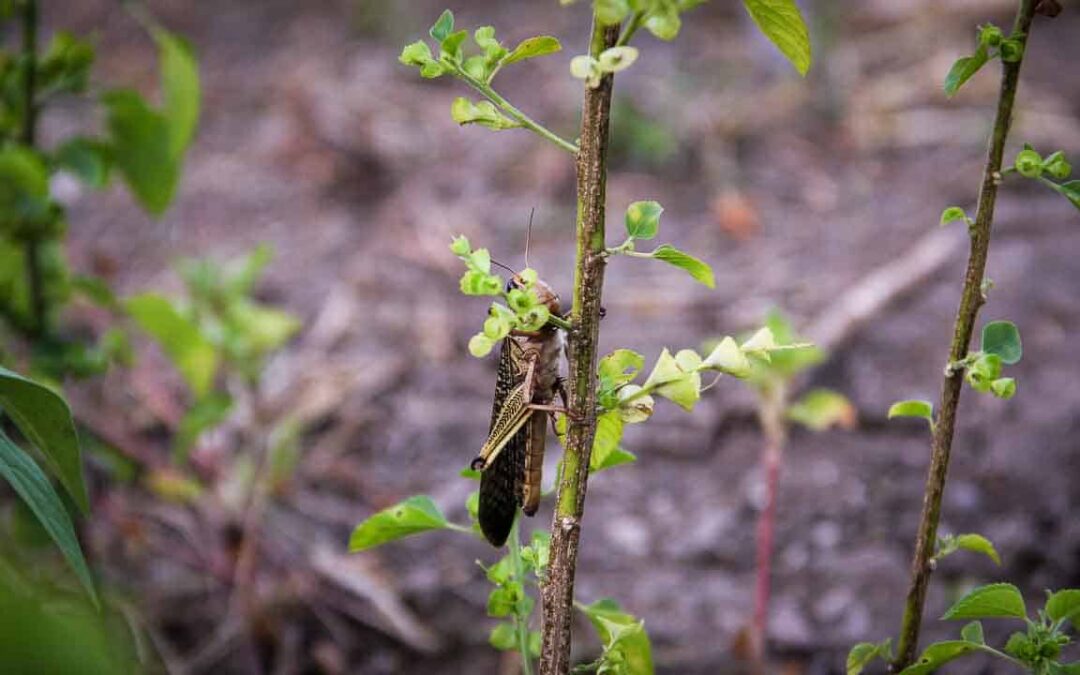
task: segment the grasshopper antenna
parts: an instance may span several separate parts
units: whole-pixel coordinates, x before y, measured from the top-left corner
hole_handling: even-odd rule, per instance
[[[535,207],[530,209],[530,214],[528,222],[527,231],[525,250],[524,259],[525,257],[525,268],[529,268],[529,249],[531,238],[531,231],[533,222],[533,218],[535,211]]]
[[[496,265],[506,270],[512,274],[516,275],[517,271],[506,265],[494,259],[490,259],[491,263]]]

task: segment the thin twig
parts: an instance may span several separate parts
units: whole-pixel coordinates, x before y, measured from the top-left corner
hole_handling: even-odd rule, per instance
[[[22,19],[23,96],[21,142],[28,148],[34,148],[36,141],[37,113],[36,93],[37,77],[38,16],[39,12],[37,0],[24,0]],[[32,318],[32,334],[35,338],[44,336],[47,330],[47,313],[41,263],[41,248],[38,233],[34,232],[27,238],[25,251],[27,279],[29,290]]]
[[[956,412],[963,381],[962,368],[951,368],[946,372],[933,435],[931,461],[925,489],[924,501],[911,569],[911,579],[906,601],[896,659],[892,665],[894,671],[899,671],[913,662],[917,650],[919,634],[931,568],[929,562],[934,552],[955,425]],[[1023,55],[1014,62],[1002,62],[1003,69],[997,111],[983,176],[975,222],[970,229],[970,251],[948,363],[961,362],[966,356],[979,309],[984,301],[982,290],[1004,149],[1010,126]],[[1021,38],[1026,45],[1037,0],[1021,0],[1013,28],[1013,36]]]
[[[579,148],[571,142],[564,139],[531,118],[511,104],[489,85],[473,77],[462,69],[455,66],[456,74],[466,83],[498,107],[516,122],[522,126],[570,153],[575,155],[579,152]]]
[[[543,607],[543,640],[540,669],[541,675],[564,675],[570,671],[570,658],[574,579],[592,444],[596,428],[596,378],[597,350],[605,260],[605,227],[606,165],[613,80],[611,74],[606,74],[595,88],[586,86],[582,117],[580,149],[577,155],[577,246],[571,327],[568,344],[570,411],[558,497],[551,530],[550,560],[546,579],[542,589]],[[619,36],[619,26],[603,26],[594,15],[590,53],[595,57],[615,44]]]

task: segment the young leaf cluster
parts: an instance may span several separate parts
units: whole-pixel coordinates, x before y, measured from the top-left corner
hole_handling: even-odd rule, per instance
[[[577,147],[531,119],[512,105],[492,88],[492,82],[503,67],[522,61],[558,52],[563,47],[555,37],[543,35],[527,38],[511,50],[497,39],[494,26],[482,26],[473,31],[471,45],[469,32],[463,29],[455,31],[454,18],[451,11],[445,10],[428,32],[437,44],[435,52],[425,40],[419,40],[405,46],[399,58],[401,64],[416,67],[422,77],[430,79],[448,75],[458,78],[482,95],[486,100],[474,102],[462,97],[455,99],[451,107],[451,117],[459,124],[476,124],[496,130],[524,127],[572,153],[576,153]]]
[[[576,667],[573,673],[594,673],[598,675],[635,675],[652,673],[654,669],[650,641],[644,627],[644,621],[624,611],[613,599],[605,598],[588,605],[576,604],[577,608],[585,614],[593,625],[602,644],[602,653],[594,662]]]
[[[978,45],[971,55],[958,59],[952,66],[945,79],[944,88],[946,94],[951,97],[976,73],[993,58],[1000,58],[1005,62],[1014,62],[1020,60],[1024,47],[1024,35],[1012,35],[1006,38],[998,26],[988,23],[978,28]]]
[[[608,255],[623,255],[632,257],[656,259],[683,270],[689,274],[693,279],[710,288],[715,288],[715,279],[711,267],[703,261],[668,244],[663,244],[649,252],[636,251],[636,242],[650,240],[656,237],[659,231],[659,223],[663,208],[657,201],[636,201],[627,207],[624,221],[627,237],[619,246],[605,249]]]
[[[1068,199],[1073,206],[1080,210],[1080,180],[1066,180],[1071,176],[1072,168],[1065,155],[1062,151],[1056,151],[1045,157],[1041,156],[1032,146],[1025,144],[1024,148],[1016,155],[1012,167],[1005,172],[1014,171],[1024,177],[1034,179],[1049,187]]]
[[[514,276],[514,283],[508,286],[500,275],[491,273],[491,258],[487,248],[472,249],[467,237],[459,236],[452,241],[450,248],[466,265],[467,269],[460,280],[459,287],[463,294],[473,296],[496,296],[502,298],[505,304],[493,301],[482,330],[471,338],[468,345],[470,353],[477,358],[485,357],[496,344],[515,330],[530,332],[540,330],[551,320],[560,321],[560,317],[552,317],[549,308],[539,300],[534,286],[538,278],[536,271],[529,268]]]
[[[1006,399],[1012,398],[1016,392],[1015,378],[1001,377],[1002,365],[1013,365],[1019,362],[1022,356],[1022,347],[1019,330],[1011,321],[994,321],[985,325],[982,332],[981,349],[968,354],[958,366],[964,368],[965,378],[972,387],[981,393],[989,393],[999,398]]]

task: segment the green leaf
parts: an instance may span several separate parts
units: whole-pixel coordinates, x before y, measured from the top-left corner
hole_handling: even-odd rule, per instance
[[[774,43],[800,74],[805,76],[810,67],[812,58],[809,33],[795,0],[743,0],[744,6],[761,31]]]
[[[876,659],[889,660],[891,656],[891,638],[878,643],[865,642],[856,644],[849,652],[846,661],[846,675],[860,675],[867,666]]]
[[[593,0],[594,11],[598,21],[603,24],[608,25],[620,24],[630,11],[630,6],[628,0]]]
[[[489,595],[486,610],[488,616],[496,618],[509,616],[513,614],[516,605],[520,596],[520,586],[512,583],[507,584],[493,589]]]
[[[634,454],[619,447],[617,447],[607,455],[603,462],[599,464],[590,463],[590,472],[596,473],[625,464],[636,462],[638,458]]]
[[[145,293],[128,299],[125,303],[126,310],[140,328],[152,336],[172,362],[197,398],[202,398],[210,389],[218,366],[218,355],[213,345],[194,323],[180,314],[169,299],[154,293]]]
[[[628,349],[618,349],[601,358],[598,365],[598,373],[601,379],[607,381],[612,387],[631,382],[644,365],[644,357],[640,354]]]
[[[600,71],[604,73],[616,73],[624,70],[628,68],[637,60],[639,53],[636,48],[627,46],[616,46],[605,50],[598,55],[597,60],[597,65]]]
[[[429,46],[424,40],[419,40],[405,46],[402,51],[399,57],[399,62],[406,65],[421,67],[433,61],[433,56]]]
[[[631,384],[621,387],[617,393],[617,410],[622,420],[626,423],[631,424],[644,422],[652,415],[656,402],[650,394],[640,394],[643,387]]]
[[[590,471],[595,472],[605,468],[611,454],[617,450],[623,434],[623,422],[617,410],[606,412],[598,416],[592,451],[590,457]]]
[[[1022,345],[1019,331],[1016,325],[1009,321],[995,321],[986,324],[983,328],[981,340],[981,350],[988,353],[999,355],[1003,364],[1012,365],[1018,363],[1022,357]]]
[[[653,8],[646,16],[644,26],[656,37],[661,40],[670,41],[676,37],[681,27],[681,19],[677,8],[670,3],[661,0],[657,2],[652,2]]]
[[[975,588],[959,600],[941,617],[946,620],[1009,617],[1022,619],[1026,618],[1026,610],[1023,599],[1018,589],[1014,585],[1005,583],[996,583]]]
[[[81,550],[69,515],[63,503],[46,476],[32,459],[18,447],[0,429],[0,473],[31,510],[63,555],[96,606],[98,601],[89,570]]]
[[[58,167],[71,173],[92,188],[99,189],[106,187],[109,182],[112,164],[111,151],[108,145],[95,139],[84,137],[75,137],[68,140],[58,147],[54,153],[54,158]]]
[[[929,675],[946,663],[978,649],[976,644],[966,641],[943,641],[929,645],[914,664],[901,671],[900,675]]]
[[[489,636],[489,644],[494,648],[501,651],[508,651],[515,650],[517,645],[516,640],[516,633],[513,624],[505,622],[499,622],[492,630]]]
[[[710,266],[699,259],[679,250],[669,244],[664,244],[651,253],[652,257],[687,271],[695,280],[710,288],[715,288],[715,282],[713,272]]]
[[[634,239],[648,240],[654,238],[658,233],[660,217],[664,209],[657,201],[638,201],[628,205],[625,216],[625,225],[628,236]]]
[[[1044,181],[1048,185],[1064,196],[1078,209],[1080,209],[1080,180],[1075,180],[1065,183],[1058,184],[1051,181]]]
[[[441,43],[441,54],[449,57],[455,60],[459,60],[462,56],[462,45],[468,38],[468,31],[464,30],[459,30],[448,35]]]
[[[200,112],[201,94],[198,64],[192,46],[182,37],[160,28],[153,28],[152,33],[158,47],[164,103],[164,115],[169,125],[169,149],[174,160],[179,161],[190,144],[196,130]]]
[[[669,349],[664,348],[644,385],[645,389],[650,389],[657,395],[667,398],[686,410],[691,410],[700,396],[700,373],[686,370],[676,357],[671,355]]]
[[[970,223],[970,219],[967,215],[963,208],[956,206],[950,206],[943,210],[940,219],[940,225],[943,226],[955,221],[959,220]]]
[[[40,225],[49,221],[54,215],[49,201],[48,170],[42,158],[35,151],[19,146],[10,146],[0,150],[0,232],[10,227],[8,234],[18,229],[33,225]],[[31,231],[38,231],[35,226]]]
[[[85,514],[90,509],[82,472],[80,446],[70,410],[63,398],[48,388],[0,366],[0,408],[11,418],[27,440],[42,452],[48,468],[59,480],[80,510]]]
[[[489,354],[495,345],[495,341],[488,337],[482,333],[478,333],[469,340],[468,349],[471,355],[477,358],[481,358]]]
[[[1055,622],[1066,619],[1072,622],[1074,628],[1080,630],[1080,589],[1064,589],[1051,594],[1048,598],[1045,607],[1045,611],[1048,617]]]
[[[650,642],[642,621],[623,611],[614,600],[605,598],[588,605],[577,605],[589,618],[605,648],[605,654],[614,650],[618,651],[622,659],[623,672],[638,675],[651,675],[654,671]]]
[[[430,28],[429,33],[433,39],[437,40],[440,44],[452,33],[454,26],[454,16],[450,10],[446,9],[440,16],[434,25]]]
[[[501,130],[517,128],[520,124],[502,114],[490,101],[481,101],[474,103],[463,97],[457,97],[453,102],[451,108],[452,119],[460,125],[473,124],[478,124],[494,130]]]
[[[173,150],[173,133],[171,124],[165,116],[149,107],[139,94],[130,90],[115,90],[105,94],[101,99],[107,110],[107,121],[115,163],[136,198],[145,210],[156,217],[162,215],[172,201],[179,181],[180,167]]]
[[[984,634],[982,624],[978,621],[974,621],[965,625],[961,631],[961,636],[965,641],[980,644],[985,644]]]
[[[562,48],[561,43],[555,37],[543,35],[529,38],[522,41],[508,54],[503,58],[502,63],[506,65],[520,61],[559,52]]]
[[[448,522],[438,508],[428,496],[420,495],[411,497],[370,517],[358,525],[351,534],[349,545],[350,552],[363,551],[385,543],[427,531],[448,528]]]
[[[753,367],[745,352],[738,345],[732,337],[726,336],[716,346],[702,364],[702,368],[720,371],[738,378],[744,379],[750,375]]]
[[[933,425],[933,406],[929,401],[921,400],[906,400],[895,403],[890,407],[887,415],[889,419],[896,417],[912,417],[921,418]]]
[[[981,44],[972,56],[959,58],[952,66],[945,79],[944,88],[946,95],[952,97],[962,86],[968,80],[986,64],[989,58],[988,50]]]
[[[982,554],[993,560],[995,564],[1000,565],[1001,563],[1000,557],[993,544],[990,540],[980,534],[969,533],[956,536],[956,545],[960,549]]]
[[[995,379],[990,382],[990,390],[993,395],[1004,400],[1010,399],[1015,395],[1017,388],[1016,381],[1012,378],[1007,377]]]
[[[186,460],[188,452],[203,433],[220,425],[226,420],[232,408],[233,400],[226,392],[210,392],[210,393],[197,401],[185,414],[181,420],[173,441],[173,457],[179,460]]]
[[[811,391],[806,394],[789,409],[788,414],[789,419],[799,423],[814,431],[823,431],[836,426],[849,429],[854,427],[857,415],[855,408],[845,396],[829,389],[820,388]]]

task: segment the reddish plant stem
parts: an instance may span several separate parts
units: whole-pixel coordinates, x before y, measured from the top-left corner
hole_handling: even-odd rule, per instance
[[[773,550],[779,478],[787,432],[785,417],[787,406],[787,387],[785,383],[778,381],[767,384],[760,392],[759,418],[766,440],[762,461],[765,484],[765,504],[757,522],[757,544],[755,602],[750,644],[752,657],[759,664],[764,660],[767,634],[768,612],[771,587],[771,565]]]

